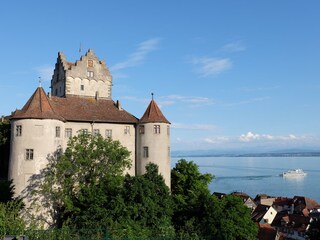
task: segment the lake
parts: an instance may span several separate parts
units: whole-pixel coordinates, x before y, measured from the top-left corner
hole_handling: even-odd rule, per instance
[[[319,183],[320,177],[320,157],[184,157],[186,160],[195,162],[199,167],[200,173],[210,173],[215,175],[215,179],[209,185],[211,192],[215,192],[230,193],[234,191],[244,192],[253,198],[258,194],[264,193],[271,196],[281,196],[285,197],[302,196],[308,197],[320,202],[320,187]],[[302,168],[308,176],[296,178],[284,178],[278,175],[288,170]],[[173,168],[176,163],[181,157],[171,159]]]

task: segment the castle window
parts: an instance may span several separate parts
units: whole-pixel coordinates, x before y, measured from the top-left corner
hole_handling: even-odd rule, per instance
[[[125,126],[124,133],[125,135],[129,135],[130,133],[130,126]]]
[[[88,129],[82,129],[80,130],[82,134],[88,134]]]
[[[106,138],[112,138],[112,130],[110,129],[106,129],[106,130],[105,134]]]
[[[80,87],[81,91],[84,91],[84,85],[81,85]]]
[[[154,133],[156,134],[160,134],[160,125],[154,125]]]
[[[93,60],[88,60],[88,67],[93,67]]]
[[[93,131],[93,135],[96,136],[100,134],[100,133],[99,129],[94,129]]]
[[[69,138],[72,137],[72,128],[66,128],[65,131],[65,138]]]
[[[143,125],[139,126],[139,132],[140,134],[144,134],[145,132],[145,127],[146,126]]]
[[[56,126],[56,137],[59,138],[60,138],[60,134],[61,130],[59,126]]]
[[[17,125],[16,128],[16,136],[22,136],[22,125]]]
[[[94,72],[92,71],[87,71],[87,76],[90,77],[94,77]]]
[[[167,129],[167,135],[170,135],[170,126],[168,124]]]
[[[27,160],[33,160],[34,158],[34,150],[32,149],[26,149],[26,153],[25,158]]]
[[[170,147],[168,147],[168,157],[170,157]]]
[[[148,158],[149,156],[149,150],[147,146],[144,146],[143,149],[143,156],[144,158]]]

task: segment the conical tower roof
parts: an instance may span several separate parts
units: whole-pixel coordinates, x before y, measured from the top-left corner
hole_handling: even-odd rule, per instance
[[[54,119],[63,120],[63,118],[57,114],[56,114],[51,105],[47,96],[42,87],[38,87],[34,93],[27,102],[21,110],[18,110],[14,112],[11,118],[14,119],[29,119],[27,118],[34,119]]]
[[[152,123],[156,122],[157,123],[166,123],[170,124],[170,123],[165,117],[162,113],[160,109],[154,100],[152,99],[144,114],[140,120],[139,122],[142,123]]]

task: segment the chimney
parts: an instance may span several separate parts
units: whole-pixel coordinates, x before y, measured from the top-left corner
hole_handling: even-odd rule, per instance
[[[117,100],[116,105],[116,107],[120,110],[122,110],[121,105],[119,100]]]

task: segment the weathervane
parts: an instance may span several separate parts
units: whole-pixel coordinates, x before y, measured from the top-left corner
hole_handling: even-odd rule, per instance
[[[39,87],[41,87],[42,80],[41,77],[37,77],[39,78]]]
[[[79,51],[80,55],[82,51],[82,45],[80,41]]]
[[[152,97],[152,101],[153,99],[154,93],[151,93]]]

